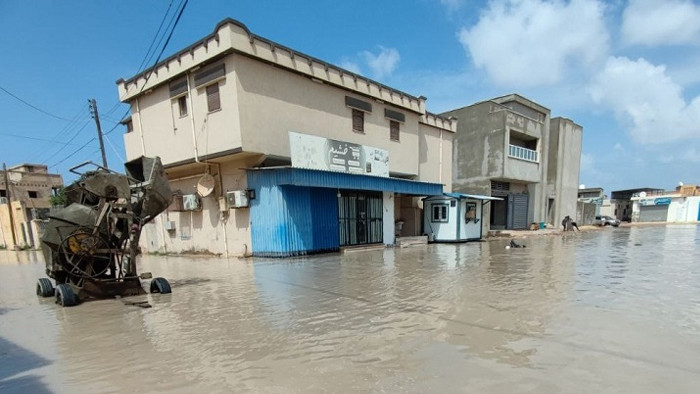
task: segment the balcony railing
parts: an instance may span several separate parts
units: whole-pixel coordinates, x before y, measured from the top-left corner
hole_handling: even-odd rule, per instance
[[[536,151],[514,145],[509,145],[509,156],[527,161],[538,163],[539,161],[538,156],[538,152]]]

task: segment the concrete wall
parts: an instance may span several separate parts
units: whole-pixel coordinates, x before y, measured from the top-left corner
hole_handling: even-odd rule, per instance
[[[11,204],[0,204],[0,245],[3,245],[9,249],[12,249],[16,246],[34,246],[39,243],[31,236],[32,232],[31,218],[26,215],[27,210],[25,204],[20,201],[13,201],[11,205],[13,217],[14,226],[11,225],[9,210]],[[15,240],[13,243],[12,230],[13,226],[15,233]]]
[[[475,104],[441,114],[446,117],[453,116],[457,118],[457,132],[454,138],[452,171],[453,177],[453,190],[457,192],[491,195],[491,180],[510,182],[512,188],[514,184],[527,184],[526,189],[529,195],[528,222],[538,222],[546,220],[547,191],[546,170],[548,166],[549,132],[549,110],[517,95],[511,95],[501,98]],[[508,156],[511,132],[537,139],[537,151],[539,155],[539,164]],[[484,231],[489,230],[491,203],[484,208]]]
[[[239,118],[235,71],[233,57],[229,56],[215,63],[224,62],[227,76],[218,80],[221,110],[209,112],[207,107],[206,86],[194,87],[194,76],[189,73],[184,74],[190,79],[190,89],[187,98],[189,108],[187,116],[180,118],[177,99],[170,99],[169,87],[167,83],[154,88],[151,92],[135,98],[131,105],[132,123],[135,131],[123,135],[128,160],[132,160],[140,156],[160,156],[165,166],[195,157],[195,148],[198,157],[203,157],[241,147],[241,130]]]
[[[700,209],[700,196],[695,196],[691,197],[681,197],[673,198],[668,209],[668,222],[682,223],[695,222],[700,221],[700,217],[699,213]]]
[[[144,226],[140,244],[146,252],[174,253],[187,252],[208,252],[225,255],[240,256],[250,253],[251,249],[250,218],[249,208],[230,209],[221,214],[218,199],[227,191],[247,189],[246,172],[242,169],[247,167],[260,158],[254,157],[222,162],[220,168],[223,187],[219,184],[218,166],[210,166],[209,170],[217,181],[217,186],[210,196],[202,198],[202,211],[166,211],[157,216],[154,221]],[[203,164],[194,172],[169,172],[169,178],[172,190],[188,194],[195,194],[197,182],[207,170]],[[166,230],[166,222],[173,222],[174,230]]]
[[[452,192],[452,159],[453,141],[455,133],[421,122],[419,125],[418,178],[422,181],[443,184],[443,188],[444,192]]]
[[[576,211],[578,192],[581,153],[582,145],[582,127],[568,119],[557,117],[550,121],[550,143],[548,153],[549,159],[547,171],[547,183],[553,185],[555,202],[554,208],[549,218],[550,223],[559,223],[565,215],[573,216]]]

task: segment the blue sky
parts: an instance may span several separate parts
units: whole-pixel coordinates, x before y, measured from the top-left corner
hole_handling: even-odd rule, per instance
[[[367,76],[411,94],[427,96],[427,110],[438,113],[513,92],[523,95],[551,109],[553,115],[572,119],[584,128],[580,183],[590,187],[603,187],[607,191],[640,187],[674,188],[680,182],[700,185],[700,2],[687,0],[572,1],[512,0],[480,1],[460,0],[350,1],[199,1],[189,2],[165,52],[165,57],[211,33],[218,22],[229,16],[246,24],[253,33]],[[170,20],[181,1],[22,1],[0,0],[0,118],[0,159],[9,166],[27,162],[45,163],[70,182],[69,167],[90,160],[101,162],[95,128],[88,109],[88,98],[97,99],[110,167],[122,171],[124,126],[115,126],[128,107],[119,103],[115,80],[132,76],[140,69],[163,18]]]

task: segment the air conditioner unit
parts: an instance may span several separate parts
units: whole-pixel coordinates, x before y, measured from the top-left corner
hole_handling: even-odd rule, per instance
[[[164,221],[163,224],[165,230],[168,231],[173,231],[176,229],[175,226],[175,222],[173,221]]]
[[[234,191],[230,191],[226,192],[226,198],[229,207],[234,208],[241,208],[249,206],[249,202],[248,195],[246,190],[236,190]]]
[[[0,197],[0,204],[7,204],[8,202],[8,201],[7,197]]]
[[[188,211],[197,211],[202,210],[201,201],[198,195],[194,194],[189,194],[187,195],[183,195],[183,210]]]

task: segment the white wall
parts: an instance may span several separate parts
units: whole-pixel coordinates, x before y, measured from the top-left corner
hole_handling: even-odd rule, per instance
[[[700,196],[696,196],[694,197],[676,197],[672,199],[668,212],[668,222],[698,222],[698,212],[700,208]]]
[[[395,223],[394,192],[383,192],[383,241],[385,245],[393,245],[395,242]]]

